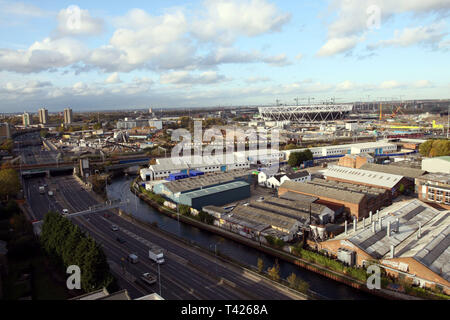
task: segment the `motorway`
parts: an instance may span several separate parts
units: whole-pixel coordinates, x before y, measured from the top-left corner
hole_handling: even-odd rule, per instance
[[[157,230],[136,225],[112,212],[104,212],[97,214],[90,214],[83,217],[72,218],[74,222],[91,235],[96,241],[102,245],[108,259],[111,270],[118,280],[119,285],[128,291],[133,299],[153,292],[161,293],[163,298],[170,300],[242,300],[250,299],[267,300],[303,299],[300,295],[274,285],[269,281],[224,261],[175,239]],[[99,203],[94,195],[87,191],[71,176],[60,176],[49,178],[33,178],[24,180],[24,192],[35,219],[41,220],[49,209],[60,212],[65,209],[72,213],[86,210],[91,206]],[[151,244],[156,244],[164,249],[166,262],[160,266],[161,290],[158,283],[148,286],[135,281],[145,272],[149,272],[154,275],[158,275],[158,266],[148,258],[148,249]],[[131,252],[138,255],[140,261],[136,265],[123,261]],[[55,196],[51,197],[46,194],[42,195],[38,193],[39,185],[48,184],[46,191],[51,190],[55,192]],[[111,227],[114,223],[119,227],[119,231],[112,231]],[[126,241],[123,245],[117,241],[118,236]]]
[[[39,132],[35,132],[22,135],[15,138],[16,144],[16,150],[21,157],[21,165],[29,165],[51,163],[56,163],[56,160],[58,152],[54,151],[49,151],[45,149],[42,144]]]

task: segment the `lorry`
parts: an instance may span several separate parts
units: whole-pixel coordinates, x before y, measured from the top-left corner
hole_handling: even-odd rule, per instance
[[[149,249],[149,258],[153,261],[159,264],[161,264],[165,262],[164,257],[163,250],[160,248],[156,246],[154,246]]]
[[[45,187],[44,186],[40,186],[39,189],[39,193],[41,194],[45,194]]]

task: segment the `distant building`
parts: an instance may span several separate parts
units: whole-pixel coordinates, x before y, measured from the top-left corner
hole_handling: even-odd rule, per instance
[[[64,123],[67,124],[72,124],[73,122],[73,116],[72,109],[68,108],[67,108],[65,109],[64,110]]]
[[[427,158],[422,160],[422,170],[424,170],[430,173],[450,173],[450,156],[441,156],[443,157]]]
[[[450,174],[446,173],[431,173],[416,178],[415,180],[417,193],[420,200],[427,202],[436,204],[443,208],[450,209]]]
[[[0,123],[0,141],[6,140],[7,139],[11,139],[12,135],[14,132],[15,131],[13,126],[9,125],[11,124],[4,122],[6,123]]]
[[[359,155],[344,155],[346,156],[340,158],[338,162],[339,167],[340,166],[359,169],[362,166],[367,163],[373,163],[374,159],[371,155],[367,154],[363,154]]]
[[[40,124],[47,124],[48,122],[48,110],[44,108],[38,109],[39,119]]]
[[[23,126],[27,127],[33,124],[32,117],[29,113],[25,112],[22,117],[23,121]]]
[[[117,122],[116,127],[118,129],[132,129],[138,127],[148,127],[149,125],[149,120],[147,119],[134,119],[126,118],[123,120],[121,120]]]

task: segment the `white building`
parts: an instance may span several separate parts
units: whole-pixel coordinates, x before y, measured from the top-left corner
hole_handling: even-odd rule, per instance
[[[442,156],[444,157],[427,158],[422,160],[422,170],[432,173],[450,173],[450,157],[448,156]]]

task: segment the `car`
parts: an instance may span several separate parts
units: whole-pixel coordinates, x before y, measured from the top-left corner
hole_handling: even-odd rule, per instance
[[[54,195],[53,191],[48,191],[48,196],[53,196]]]
[[[117,225],[112,225],[111,228],[112,231],[118,231],[119,229]]]
[[[116,240],[121,244],[127,243],[126,242],[123,238],[117,237]]]
[[[62,215],[68,215],[69,213],[68,209],[63,209],[62,213],[64,214]]]
[[[156,283],[156,277],[152,275],[149,273],[144,273],[143,275],[142,273],[141,280],[144,282],[149,285],[151,285],[155,283]]]
[[[110,216],[110,214],[106,213],[103,215],[105,218],[109,218]]]

